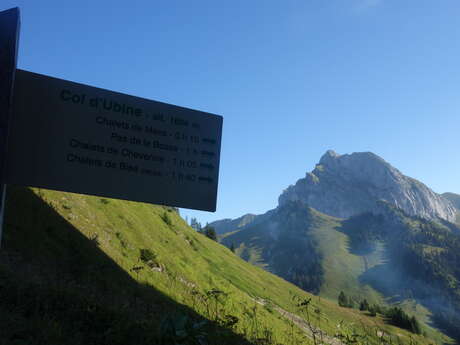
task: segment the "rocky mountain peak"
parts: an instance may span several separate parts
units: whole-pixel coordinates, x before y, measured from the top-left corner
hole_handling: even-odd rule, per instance
[[[404,175],[397,169],[377,155],[371,152],[359,152],[341,155],[332,150],[328,150],[321,158],[313,171],[307,174],[305,178],[298,180],[296,184],[286,189],[279,198],[279,204],[282,205],[289,201],[300,201],[326,214],[337,217],[345,218],[365,212],[379,212],[378,200],[383,200],[401,209],[409,215],[419,216],[428,219],[440,218],[453,222],[456,218],[456,210],[450,201],[440,195],[435,193],[421,182]]]
[[[328,150],[321,158],[319,164],[325,165],[329,165],[329,164],[334,162],[336,158],[338,158],[341,156],[338,154],[333,150]]]

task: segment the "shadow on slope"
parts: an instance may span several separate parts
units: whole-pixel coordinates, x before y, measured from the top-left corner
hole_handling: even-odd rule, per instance
[[[369,286],[386,297],[386,303],[408,307],[409,312],[424,320],[427,325],[437,328],[454,338],[459,339],[458,314],[448,296],[442,293],[443,289],[437,279],[427,280],[424,275],[426,271],[430,272],[430,262],[425,260],[423,254],[418,255],[421,251],[413,248],[419,248],[430,242],[424,241],[423,234],[429,230],[436,235],[439,228],[435,223],[427,222],[422,219],[405,215],[400,210],[389,208],[382,208],[387,212],[385,216],[366,213],[352,217],[343,221],[342,226],[336,229],[347,235],[349,239],[348,246],[350,253],[361,256],[365,261],[365,270],[358,276],[359,284]],[[453,224],[440,221],[449,231],[456,233],[457,227]],[[380,260],[376,260],[372,263],[370,259],[379,250],[381,251]]]
[[[364,284],[368,284],[384,295],[389,297],[388,303],[397,303],[407,299],[413,298],[412,292],[410,284],[406,284],[407,281],[403,275],[396,269],[391,267],[387,262],[370,268],[359,277],[360,283]]]
[[[431,327],[437,328],[456,340],[457,344],[459,344],[458,312],[446,298],[439,293],[439,289],[430,286],[422,281],[411,278],[399,270],[397,266],[386,263],[371,268],[360,276],[361,283],[370,285],[375,289],[388,297],[388,303],[400,305],[412,301],[421,306],[431,311],[425,322]],[[415,316],[420,318],[420,314]]]
[[[405,305],[411,301],[425,309],[431,311],[425,317],[426,324],[441,331],[456,340],[457,344],[460,344],[460,340],[459,315],[452,302],[449,298],[441,293],[442,290],[437,286],[435,281],[432,286],[425,281],[423,281],[412,277],[402,270],[400,266],[390,260],[369,269],[359,277],[360,283],[369,285],[387,297],[388,304]],[[415,315],[419,320],[421,315],[416,315],[418,308],[412,311]]]
[[[336,230],[345,234],[349,237],[348,249],[351,254],[362,256],[370,255],[377,249],[377,242],[380,238],[379,229],[383,223],[383,219],[381,216],[377,216],[370,213],[366,213],[351,217],[342,221],[340,226],[336,227]]]
[[[193,344],[251,344],[247,340],[214,322],[203,317],[191,309],[176,302],[151,286],[139,283],[135,280],[100,249],[97,237],[88,239],[56,211],[53,205],[49,205],[27,188],[9,187],[4,232],[4,238],[0,252],[0,344]]]

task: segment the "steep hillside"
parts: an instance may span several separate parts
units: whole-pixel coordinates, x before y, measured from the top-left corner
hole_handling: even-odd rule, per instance
[[[360,343],[375,344],[392,342],[429,344],[435,341],[439,343],[450,340],[427,329],[430,339],[413,334],[384,322],[381,316],[371,318],[358,311],[339,307],[334,303],[312,296],[280,278],[245,262],[226,248],[196,232],[185,224],[173,208],[36,189],[17,188],[9,187],[3,241],[0,253],[0,344],[252,344],[285,344],[318,343],[320,337],[324,342],[339,345],[351,339],[359,339]],[[295,313],[308,320],[303,321]]]
[[[410,216],[387,203],[381,202],[379,215],[368,213],[346,219],[339,219],[322,214],[300,202],[289,202],[276,209],[271,218],[261,223],[230,234],[222,240],[228,247],[232,243],[236,248],[236,253],[246,260],[278,275],[306,290],[334,300],[344,290],[356,306],[364,297],[368,302],[386,305],[397,305],[410,314],[415,313],[427,326],[435,324],[458,337],[460,296],[458,292],[460,277],[456,260],[460,260],[460,229],[450,223],[441,224]]]
[[[285,190],[279,197],[279,206],[261,221],[226,233],[222,238],[222,243],[236,248],[236,253],[246,260],[280,276],[306,290],[334,300],[343,290],[356,306],[360,298],[365,298],[373,303],[402,306],[408,313],[415,313],[426,323],[443,329],[460,341],[460,274],[458,270],[460,259],[460,213],[456,208],[460,201],[460,196],[452,193],[436,194],[424,184],[403,174],[380,157],[370,152],[362,152],[340,155],[330,150],[323,155],[313,171]]]
[[[221,235],[232,231],[237,230],[250,224],[255,220],[257,216],[253,214],[247,214],[235,219],[225,219],[216,221],[209,224],[209,226],[213,227],[218,235]]]
[[[251,214],[247,214],[241,217],[233,219],[225,219],[216,221],[209,223],[209,226],[213,227],[217,233],[222,238],[226,237],[229,233],[245,229],[249,227],[260,223],[267,219],[269,219],[274,211],[270,210],[263,214],[259,215]]]
[[[385,262],[365,272],[361,278],[363,282],[371,285],[386,296],[391,296],[394,301],[400,301],[404,299],[414,299],[432,312],[432,321],[460,341],[460,269],[458,265],[460,261],[460,227],[448,222],[436,222],[417,217],[410,217],[401,210],[387,203],[382,202],[382,215],[365,214],[351,218],[344,222],[343,231],[347,233],[350,238],[350,249],[355,250],[365,250],[373,247],[376,242],[382,241],[385,245]]]

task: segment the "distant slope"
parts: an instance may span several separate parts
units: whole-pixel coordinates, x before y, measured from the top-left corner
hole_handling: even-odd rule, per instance
[[[362,298],[366,298],[371,303],[384,303],[385,299],[383,295],[379,293],[368,284],[362,284],[360,277],[368,270],[384,262],[385,258],[383,243],[377,243],[373,249],[364,253],[355,253],[350,251],[349,239],[346,233],[340,232],[342,223],[337,223],[336,226],[324,229],[316,228],[312,233],[318,244],[319,248],[318,250],[323,257],[322,266],[324,270],[324,282],[321,287],[320,294],[331,299],[335,299],[339,295],[340,291],[344,291],[355,300],[357,305]]]
[[[443,193],[442,196],[450,201],[454,206],[457,209],[456,222],[459,226],[460,224],[460,196],[459,194],[451,193]]]
[[[358,305],[364,297],[371,303],[399,305],[409,313],[416,313],[418,318],[427,325],[435,320],[429,317],[430,311],[426,308],[434,308],[440,313],[439,304],[427,300],[423,295],[432,284],[433,277],[422,283],[424,274],[419,271],[411,277],[410,273],[412,262],[408,260],[420,250],[430,250],[429,237],[423,238],[419,234],[417,248],[411,233],[417,229],[424,229],[428,234],[451,230],[425,220],[408,217],[384,203],[380,206],[382,211],[388,212],[388,217],[371,215],[363,215],[347,220],[335,218],[325,215],[298,202],[291,202],[279,207],[270,218],[258,224],[230,234],[222,240],[225,245],[235,244],[237,254],[246,260],[286,279],[302,288],[333,300],[343,291]],[[415,244],[408,248],[397,246],[402,238],[409,238],[402,243]],[[428,271],[432,264],[427,261],[424,265]],[[445,274],[444,278],[452,277],[453,271]],[[418,295],[418,303],[412,299]],[[438,287],[437,294],[444,290]],[[409,260],[423,260],[420,257]],[[424,254],[428,261],[432,258]],[[380,235],[374,235],[378,231]]]
[[[311,172],[283,191],[278,200],[278,207],[262,220],[224,234],[221,238],[222,243],[232,248],[236,248],[235,252],[249,262],[278,275],[308,291],[334,300],[342,290],[357,303],[362,297],[372,302],[402,305],[409,311],[415,312],[428,324],[434,324],[447,331],[460,342],[460,215],[460,196],[450,193],[439,195],[421,182],[403,174],[384,159],[371,152],[358,152],[340,155],[330,149],[321,158],[319,162]]]
[[[460,210],[460,195],[458,194],[452,193],[446,192],[448,193],[443,193],[442,196],[447,199],[451,201],[452,204],[459,210]]]
[[[208,224],[215,229],[217,234],[220,235],[233,231],[237,230],[253,222],[257,216],[253,214],[247,214],[235,219],[224,219],[212,222],[212,223]]]
[[[237,231],[242,230],[250,226],[260,223],[266,219],[272,214],[273,210],[271,210],[261,215],[247,214],[235,219],[228,219],[218,220],[213,222],[209,224],[211,226],[215,229],[217,234],[225,237],[226,234]]]
[[[381,340],[376,328],[403,344],[442,342],[450,340],[427,329],[432,339],[415,335],[385,323],[380,317],[370,318],[357,311],[338,307],[336,303],[314,297],[280,278],[245,262],[226,248],[191,229],[172,208],[53,191],[10,187],[8,193],[3,245],[0,254],[0,344],[170,344],[289,344],[312,343],[312,334],[306,331],[294,331],[301,323],[291,321],[289,312],[299,314],[298,300],[311,298],[310,310],[320,310],[311,321],[311,326],[328,334],[335,345],[341,345],[340,340],[331,338],[337,334],[348,335],[359,325],[368,344],[379,344]]]
[[[263,268],[284,278],[308,291],[317,293],[334,301],[342,290],[353,296],[359,296],[375,303],[380,303],[384,300],[381,295],[367,285],[362,286],[359,280],[360,275],[383,260],[383,249],[381,244],[372,252],[361,255],[350,253],[347,235],[340,231],[342,224],[340,219],[325,215],[300,203],[290,203],[278,208],[271,217],[256,225],[249,226],[243,231],[238,231],[229,235],[221,241],[229,247],[233,242],[236,248],[236,253],[249,262]]]

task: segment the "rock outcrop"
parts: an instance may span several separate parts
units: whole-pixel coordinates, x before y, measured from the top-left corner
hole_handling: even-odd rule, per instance
[[[455,207],[460,211],[460,195],[458,194],[452,193],[446,192],[448,193],[443,193],[442,196],[450,201],[454,206]]]
[[[380,157],[370,152],[363,152],[340,155],[329,149],[322,157],[312,172],[306,174],[305,178],[298,180],[296,184],[287,188],[279,198],[279,206],[291,201],[300,201],[319,211],[332,216],[344,218],[366,212],[379,213],[379,205],[378,201],[383,200],[401,209],[410,216],[417,216],[427,219],[442,219],[452,222],[456,219],[456,209],[448,199],[434,192],[424,184],[403,174]]]

